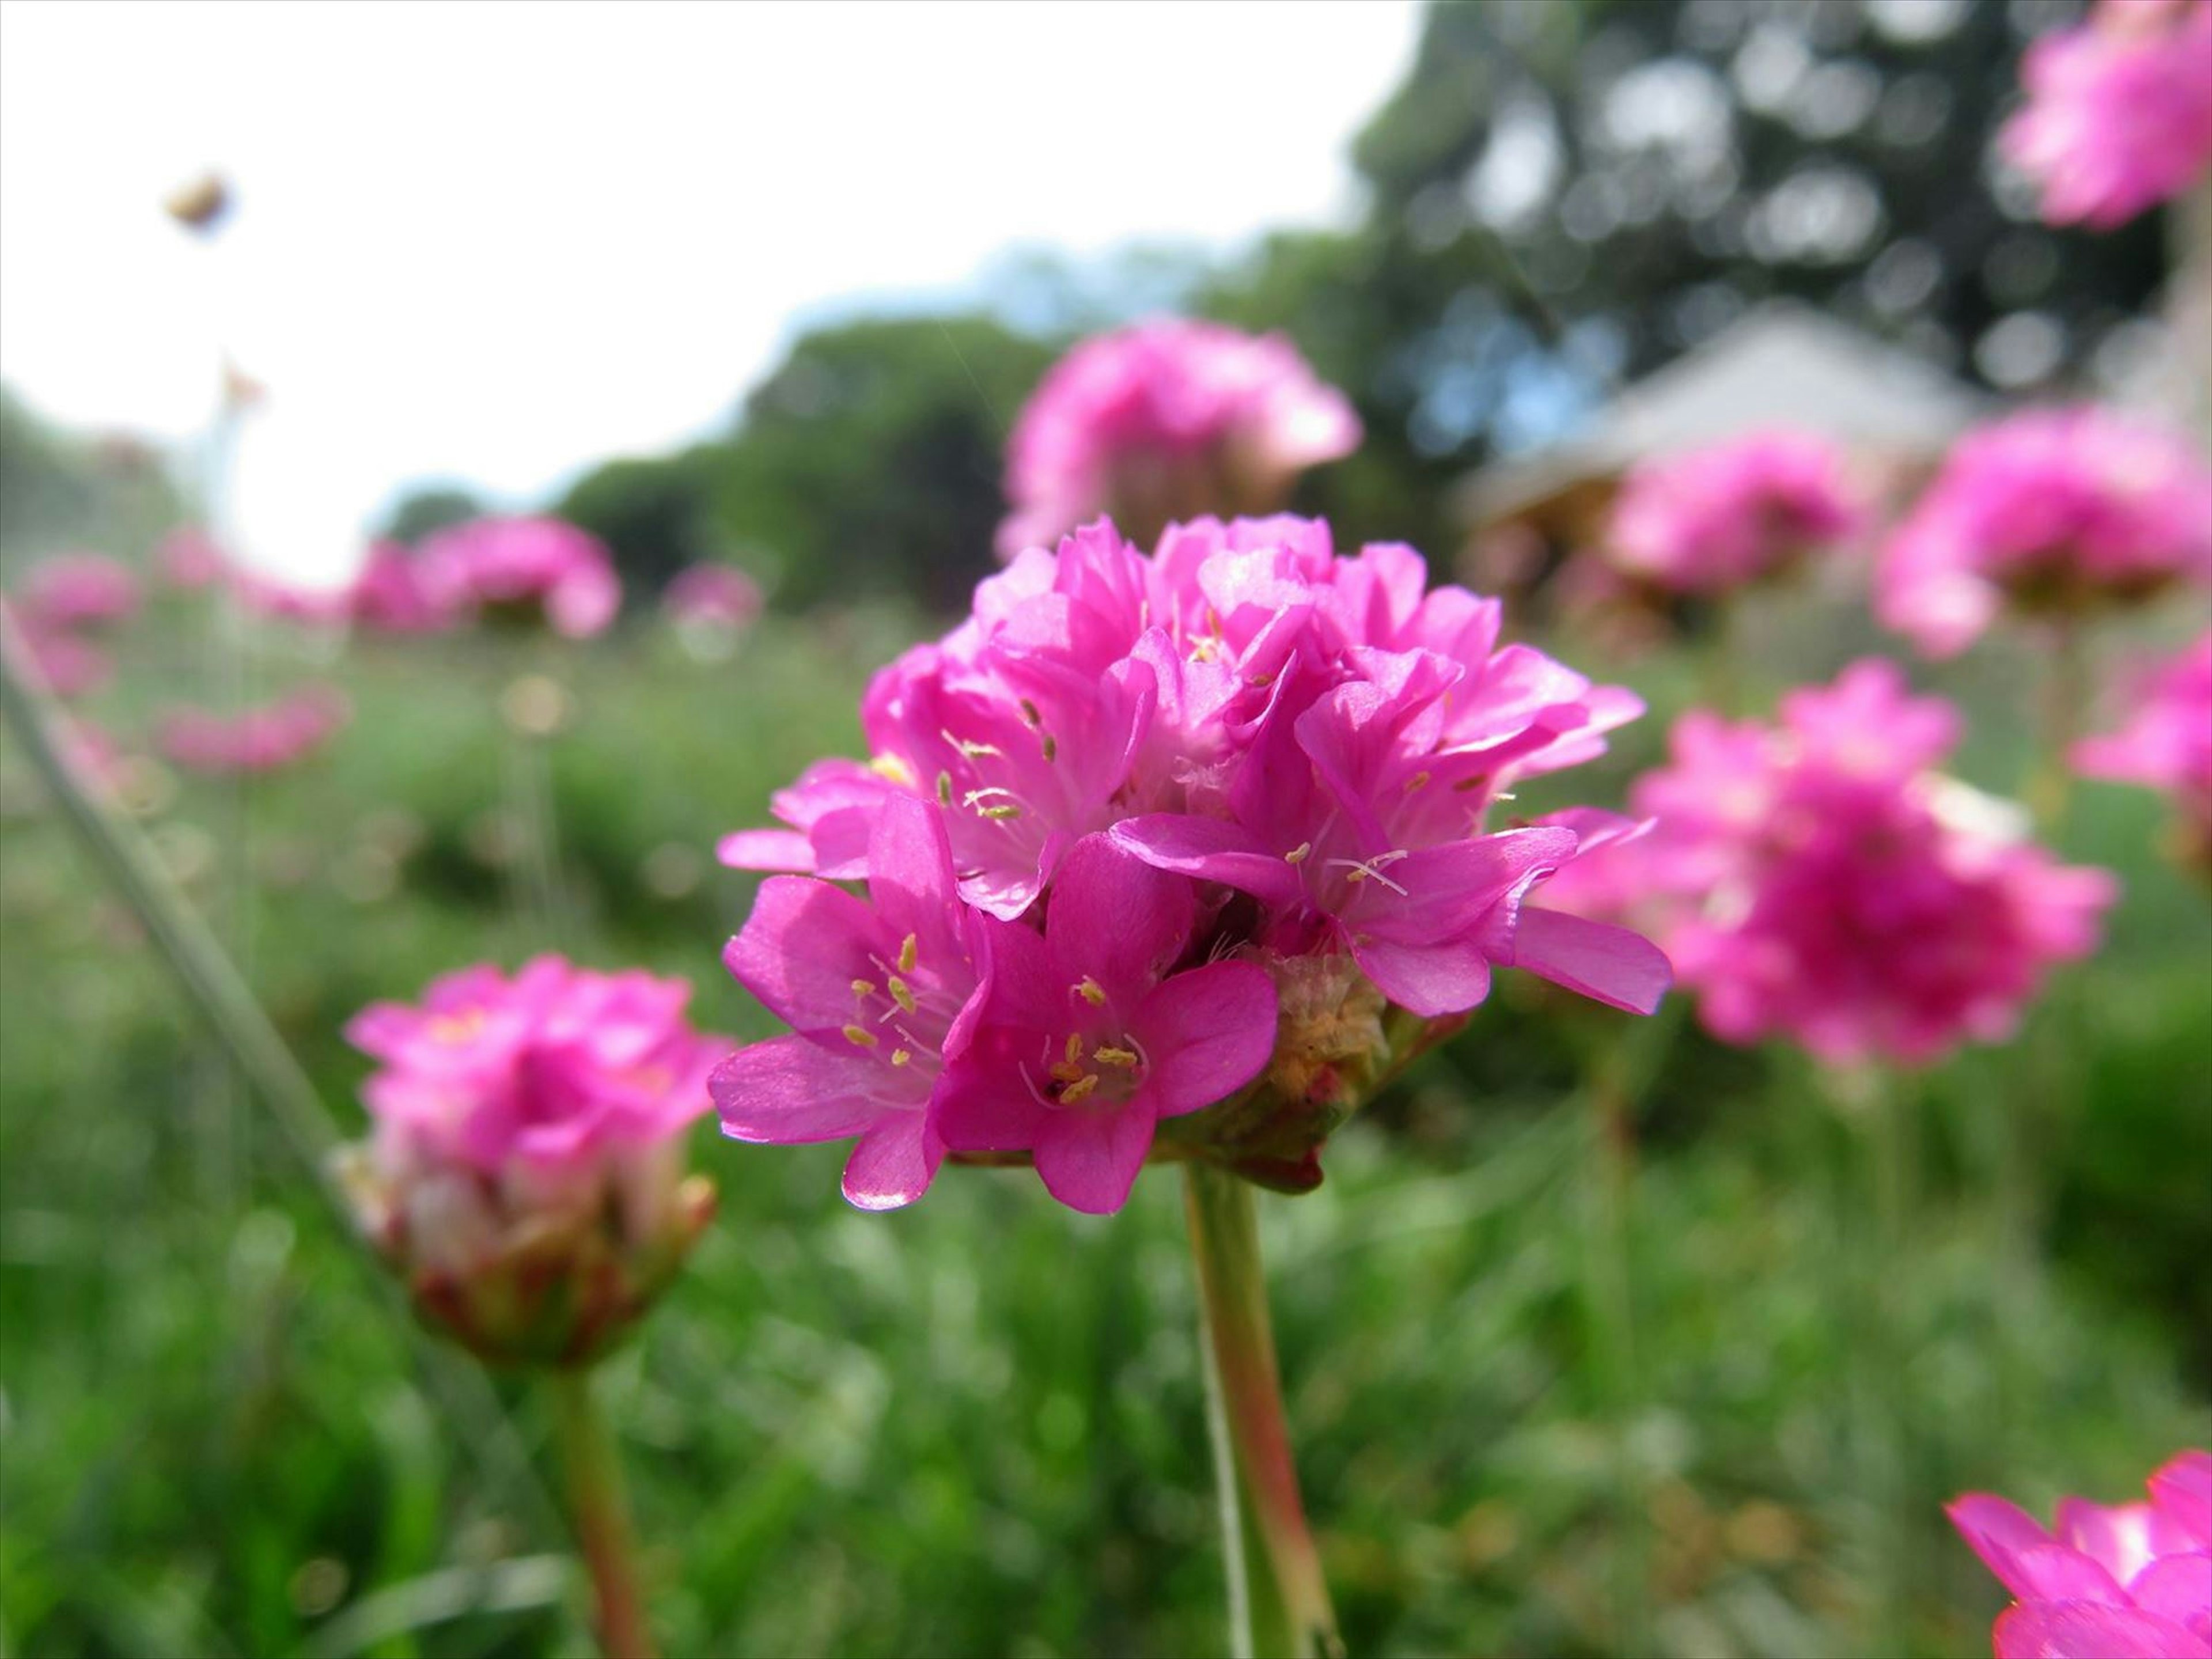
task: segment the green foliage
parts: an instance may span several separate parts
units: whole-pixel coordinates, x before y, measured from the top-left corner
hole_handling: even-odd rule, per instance
[[[162,455],[147,445],[120,437],[91,441],[64,435],[46,424],[4,386],[0,386],[0,548],[9,556],[38,556],[79,546],[135,556],[184,516],[184,499]]]
[[[410,490],[395,503],[375,533],[379,539],[390,539],[412,545],[434,532],[483,516],[488,509],[479,497],[465,486],[434,483]]]

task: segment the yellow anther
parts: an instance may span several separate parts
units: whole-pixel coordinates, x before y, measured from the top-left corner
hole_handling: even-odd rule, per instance
[[[1092,1058],[1100,1063],[1123,1068],[1133,1068],[1139,1064],[1139,1056],[1133,1051],[1109,1045],[1099,1045],[1092,1049]]]
[[[1021,811],[1018,806],[1012,805],[1001,805],[994,806],[977,808],[979,816],[992,821],[1004,821],[1019,817]]]
[[[857,996],[864,999],[873,994],[877,988],[874,982],[864,978],[855,978],[851,982],[851,988]]]
[[[1049,733],[1042,735],[1041,744],[1043,757],[1048,763],[1056,761],[1057,749],[1056,741]]]
[[[869,763],[872,771],[904,788],[913,788],[915,784],[915,774],[906,762],[896,756],[880,755],[872,758]]]
[[[1426,787],[1432,780],[1432,774],[1427,770],[1422,770],[1408,780],[1404,787],[1407,793],[1413,793]]]
[[[1355,866],[1346,872],[1346,880],[1351,884],[1358,884],[1367,879],[1373,872],[1364,866]]]
[[[1042,724],[1042,715],[1034,702],[1025,697],[1018,700],[1018,707],[1024,722],[1034,729]]]
[[[918,961],[918,936],[910,933],[902,940],[896,961],[899,970],[902,973],[910,973],[915,970]]]
[[[916,1000],[908,985],[903,979],[894,975],[889,979],[887,988],[892,999],[905,1013],[911,1014],[916,1012]]]
[[[1103,1006],[1107,1000],[1103,988],[1092,978],[1086,976],[1073,988],[1075,992],[1093,1006]]]
[[[1485,787],[1490,781],[1488,777],[1481,775],[1459,781],[1452,787],[1455,793],[1467,793]]]
[[[1071,1085],[1080,1080],[1085,1074],[1084,1067],[1078,1062],[1063,1061],[1055,1063],[1048,1069],[1048,1074],[1053,1080],[1064,1085]]]
[[[895,1066],[902,1066],[910,1063],[912,1056],[909,1051],[902,1047],[894,1048],[890,1057],[890,1063]]]
[[[1060,1103],[1064,1104],[1076,1103],[1085,1098],[1097,1088],[1099,1079],[1096,1073],[1085,1073],[1063,1088],[1060,1096]]]
[[[937,781],[937,795],[941,806],[950,808],[953,799],[953,785],[949,772],[939,771]]]
[[[878,1046],[878,1038],[873,1034],[860,1025],[848,1024],[842,1028],[842,1034],[848,1042],[858,1047],[871,1049]]]
[[[1294,866],[1302,862],[1312,853],[1311,842],[1308,842],[1300,844],[1284,855],[1285,862]]]
[[[1080,1060],[1082,1050],[1081,1036],[1072,1031],[1066,1037],[1063,1056],[1066,1063],[1074,1065]]]
[[[997,757],[1002,756],[1003,751],[994,745],[984,743],[955,739],[955,746],[964,757],[971,760],[981,757]]]

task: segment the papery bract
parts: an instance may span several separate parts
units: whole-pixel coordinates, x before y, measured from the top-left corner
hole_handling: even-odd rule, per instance
[[[2179,1454],[2149,1477],[2148,1502],[2107,1507],[2070,1497],[2058,1504],[2055,1525],[2047,1530],[2014,1504],[1988,1494],[1967,1494],[1949,1505],[1947,1512],[1966,1541],[2016,1599],[1994,1626],[1996,1659],[2212,1659],[2212,1454],[2193,1449]]]
[[[1006,492],[1014,509],[998,533],[1000,557],[1051,543],[1101,513],[1145,535],[1177,518],[1270,510],[1302,470],[1352,453],[1363,435],[1358,417],[1343,395],[1318,380],[1293,345],[1280,335],[1256,337],[1214,323],[1164,318],[1134,325],[1084,341],[1053,368],[1018,417],[1008,445]]]
[[[1876,616],[1933,656],[1950,656],[1969,644],[2007,607],[2027,615],[2063,617],[2149,598],[2177,581],[2212,581],[2212,471],[2188,441],[2099,407],[2083,407],[2022,413],[1979,428],[1960,441],[1936,478],[1883,547],[1875,581]]]
[[[2085,25],[2045,34],[2032,44],[2022,59],[2021,77],[2028,101],[2004,126],[1998,141],[2004,157],[2037,182],[2044,220],[2110,229],[2188,189],[2212,164],[2212,0],[2101,0]]]

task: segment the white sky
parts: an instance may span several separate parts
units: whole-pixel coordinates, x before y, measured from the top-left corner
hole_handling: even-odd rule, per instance
[[[511,500],[530,500],[599,458],[662,449],[720,421],[774,358],[793,312],[850,292],[961,283],[1013,243],[1094,252],[1139,236],[1235,244],[1265,227],[1345,222],[1356,205],[1346,145],[1409,62],[1419,21],[1412,0],[1291,4],[652,4],[111,3],[10,0],[0,8],[0,375],[40,411],[64,422],[181,437],[204,424],[222,349],[270,388],[234,473],[234,535],[256,562],[333,580],[356,558],[363,526],[400,486],[453,477]],[[210,166],[231,179],[239,210],[211,243],[187,237],[156,208],[169,190]]]

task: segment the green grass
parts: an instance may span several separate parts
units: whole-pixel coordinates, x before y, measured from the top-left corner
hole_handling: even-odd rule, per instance
[[[1309,1500],[1352,1651],[1365,1654],[1983,1652],[1999,1593],[1942,1522],[1939,1504],[1970,1486],[2045,1504],[2063,1489],[2120,1498],[2169,1450],[2208,1438],[2212,906],[2152,855],[2157,803],[2122,789],[2081,793],[2068,850],[2120,868],[2129,885],[2105,955],[2073,975],[2014,1046],[1967,1056],[1901,1090],[1912,1201],[1887,1245],[1870,1224],[1869,1139],[1787,1055],[1726,1051],[1683,1027],[1642,1103],[1623,1249],[1616,1251],[1578,1050],[1621,1041],[1628,1024],[1514,985],[1333,1146],[1319,1194],[1261,1201],[1283,1362]],[[0,1650],[9,1654],[583,1654],[589,1642],[558,1522],[438,1409],[430,1376],[351,1241],[221,1065],[8,750],[0,909]],[[603,1379],[627,1451],[662,1640],[673,1654],[1172,1654],[1219,1650],[1223,1601],[1177,1180],[1153,1170],[1123,1216],[1102,1222],[1061,1210],[1024,1173],[951,1170],[913,1211],[866,1217],[837,1199],[838,1150],[736,1147],[700,1126],[693,1156],[722,1187],[722,1211],[669,1301]],[[195,896],[226,921],[262,995],[345,1124],[365,1066],[337,1036],[347,1014],[467,960],[514,959],[550,939],[484,854],[503,801],[497,690],[534,661],[525,647],[459,643],[368,648],[341,665],[358,718],[325,758],[237,792],[190,783],[153,825]],[[752,881],[683,859],[744,823],[810,757],[854,748],[858,687],[917,624],[870,615],[769,629],[732,665],[700,666],[646,631],[552,659],[577,708],[550,756],[573,955],[689,975],[700,1023],[750,1036],[771,1029],[716,965]],[[2019,659],[1997,653],[1947,684],[1978,715],[1969,775],[2002,787],[2023,762]],[[2053,1100],[2037,1132],[2037,1226],[2013,1249],[1996,1200],[2007,1113]],[[1855,642],[1781,619],[1765,653],[1811,677]],[[1663,709],[1686,696],[1684,665],[1664,659],[1629,671]],[[1657,746],[1656,717],[1589,787],[1600,800]],[[118,697],[118,726],[152,690],[191,679],[187,655]],[[541,1463],[547,1420],[526,1389],[501,1385]],[[1629,1332],[1603,1317],[1624,1261]],[[444,1617],[474,1583],[503,1605]]]

